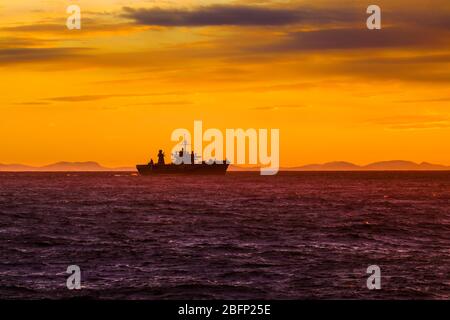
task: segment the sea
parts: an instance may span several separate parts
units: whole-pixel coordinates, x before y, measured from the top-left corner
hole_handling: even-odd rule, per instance
[[[110,172],[88,173],[61,172],[57,173],[0,173],[0,299],[124,299],[128,300],[183,299],[444,299],[450,299],[450,172],[283,172],[275,176],[261,176],[257,173],[229,173],[224,176],[165,176],[143,177],[131,172]],[[80,290],[68,290],[68,266],[80,267]],[[369,266],[375,266],[379,272],[379,286],[371,291],[366,284],[374,282]]]

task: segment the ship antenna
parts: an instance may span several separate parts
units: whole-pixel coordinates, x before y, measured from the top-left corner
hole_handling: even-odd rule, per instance
[[[184,135],[183,145],[184,147],[184,152],[187,152],[187,146],[186,135]]]

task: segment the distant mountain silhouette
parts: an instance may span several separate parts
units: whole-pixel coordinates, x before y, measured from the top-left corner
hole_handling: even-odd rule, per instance
[[[395,161],[390,161],[376,162],[363,167],[361,169],[368,170],[450,170],[450,167],[423,162],[419,164],[413,162],[400,160],[393,160]]]
[[[40,170],[45,171],[104,171],[108,170],[108,169],[95,162],[59,162],[57,163],[56,163],[41,167]]]
[[[361,166],[352,163],[346,162],[332,162],[321,164],[315,164],[307,165],[299,167],[291,168],[284,168],[280,170],[287,171],[410,171],[421,170],[419,171],[428,170],[450,170],[450,166],[447,166],[423,162],[419,164],[410,161],[398,160],[389,161],[375,162],[367,165]]]
[[[306,165],[301,167],[293,168],[294,170],[309,171],[346,171],[359,170],[361,166],[358,166],[352,163],[348,162],[341,161],[338,161],[334,162],[330,162],[322,164],[314,164]]]
[[[35,171],[36,168],[29,166],[18,164],[0,164],[0,171],[12,171],[10,172],[17,171]]]
[[[89,161],[91,162],[60,162],[44,166],[38,167],[30,166],[19,164],[0,164],[0,171],[7,171],[16,172],[20,171],[39,172],[67,172],[71,171],[82,172],[110,171],[134,171],[135,169],[130,167],[110,168],[105,167],[95,162]]]

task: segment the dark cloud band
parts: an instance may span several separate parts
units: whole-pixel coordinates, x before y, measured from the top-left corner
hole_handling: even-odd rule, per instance
[[[138,24],[170,27],[181,26],[193,27],[200,26],[222,26],[226,25],[245,26],[274,26],[287,25],[304,21],[309,15],[307,9],[303,12],[297,10],[272,8],[251,6],[234,6],[216,5],[217,6],[201,7],[190,10],[176,9],[162,9],[158,8],[148,9],[136,9],[125,7],[123,16],[132,19]]]

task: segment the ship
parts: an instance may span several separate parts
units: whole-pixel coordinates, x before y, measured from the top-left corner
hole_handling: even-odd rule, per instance
[[[166,174],[204,175],[225,175],[230,163],[226,160],[218,161],[214,159],[199,162],[199,158],[192,150],[189,154],[187,150],[187,142],[184,141],[182,149],[172,154],[172,163],[166,164],[165,161],[165,154],[163,150],[159,150],[158,156],[158,162],[155,164],[152,158],[148,164],[139,164],[135,166],[140,175],[146,176]]]

